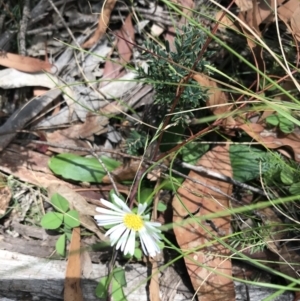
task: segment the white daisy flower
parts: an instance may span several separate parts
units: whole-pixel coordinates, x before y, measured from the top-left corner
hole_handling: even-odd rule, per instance
[[[113,194],[112,195],[113,200],[116,205],[103,199],[100,200],[103,205],[110,209],[98,207],[97,206],[96,211],[102,214],[93,216],[99,226],[104,226],[115,225],[107,231],[105,235],[110,237],[110,241],[112,246],[116,245],[116,250],[120,249],[125,255],[129,253],[130,255],[134,255],[136,235],[137,233],[139,237],[143,251],[146,255],[153,257],[161,251],[158,245],[160,238],[159,234],[161,231],[156,228],[162,225],[157,222],[153,222],[149,221],[149,215],[143,215],[148,204],[139,204],[137,213],[132,212],[125,202],[120,199],[117,195]]]

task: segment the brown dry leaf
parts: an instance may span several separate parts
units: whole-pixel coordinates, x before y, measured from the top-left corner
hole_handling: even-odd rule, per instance
[[[104,116],[98,114],[88,113],[85,122],[75,125],[69,127],[65,129],[52,132],[45,133],[46,139],[50,143],[60,144],[62,143],[69,146],[78,147],[88,147],[87,143],[81,139],[85,138],[93,141],[94,139],[93,135],[99,135],[107,132],[108,118]],[[48,149],[52,151],[60,153],[61,152],[68,152],[68,150],[61,148],[57,148],[49,147]],[[80,154],[84,154],[87,152],[76,151],[75,153],[73,150],[69,152]]]
[[[6,211],[9,205],[11,198],[12,195],[10,190],[9,187],[5,186],[0,189],[0,216],[5,214]]]
[[[236,0],[235,3],[238,7],[240,12],[248,11],[249,10],[253,8],[253,5],[252,0]]]
[[[293,14],[298,11],[299,5],[299,1],[297,0],[293,0],[285,1],[281,0],[279,1],[278,2],[278,17],[286,24],[290,22],[291,22],[291,18],[295,16],[295,17],[297,16]],[[279,5],[283,3],[284,2],[286,2],[282,5]]]
[[[119,166],[118,168],[114,170],[110,173],[112,177],[115,182],[121,183],[122,181],[131,180],[135,178],[135,176],[140,168],[141,164],[140,160],[133,160],[128,163],[129,164]],[[110,179],[107,175],[102,179],[102,183],[106,184],[111,183]]]
[[[64,286],[64,301],[84,301],[83,296],[80,284],[81,273],[80,246],[80,229],[78,226],[77,228],[73,228],[71,240],[70,245],[67,265],[66,270],[66,276]]]
[[[78,186],[65,182],[59,179],[53,175],[48,166],[49,157],[45,155],[17,145],[12,144],[0,153],[0,170],[4,172],[12,175],[18,178],[22,181],[42,187],[46,187],[51,183],[64,183],[67,187],[79,188]]]
[[[135,33],[134,28],[132,24],[132,20],[131,15],[128,15],[121,29],[117,31],[116,35],[117,39],[117,47],[120,58],[118,62],[114,62],[108,59],[105,64],[103,75],[104,78],[110,78],[112,79],[123,76],[123,74],[119,72],[124,68],[124,65],[130,61],[132,54],[133,44],[135,41]]]
[[[252,53],[256,68],[262,72],[263,73],[265,73],[265,63],[263,57],[263,48],[260,44],[256,42],[256,40],[255,36],[250,33],[246,27],[242,26],[241,27],[243,32],[247,40],[247,43]],[[253,1],[254,6],[252,10],[251,9],[248,13],[244,13],[240,12],[239,14],[239,18],[243,21],[254,31],[261,37],[261,33],[259,27],[259,22],[257,19],[257,5],[256,1]],[[260,79],[260,75],[257,71],[257,90],[259,89]]]
[[[217,115],[221,115],[220,118],[222,118],[222,114],[225,114],[229,112],[232,104],[228,104],[228,101],[225,93],[218,87],[217,83],[208,77],[202,74],[195,74],[197,75],[193,75],[193,79],[198,82],[200,86],[208,89],[208,92],[209,98],[206,103],[206,106],[210,108],[214,115],[219,116]],[[235,122],[232,116],[228,116],[230,117],[226,117],[224,124],[226,126],[231,126],[235,125]]]
[[[239,30],[235,24],[234,25],[234,21],[232,21],[228,15],[223,15],[224,12],[222,11],[218,11],[215,15],[215,19],[218,20],[220,20],[222,18],[221,22],[219,24],[218,30],[223,30],[230,29],[239,32]]]
[[[248,25],[252,27],[253,27],[253,24],[257,30],[260,24],[265,23],[271,22],[274,18],[274,0],[260,1],[254,1],[252,0],[252,7],[247,10],[243,11],[239,14],[239,17],[242,16],[242,18],[245,22]],[[275,4],[279,7],[285,1],[283,0],[277,0]]]
[[[51,70],[53,66],[48,62],[44,61],[34,58],[23,56],[17,54],[9,53],[5,53],[1,55],[0,56],[0,65],[18,70],[20,71],[32,73],[44,71],[51,72]]]
[[[33,95],[34,97],[43,95],[44,94],[49,90],[48,88],[37,86],[38,87],[34,87],[33,91]]]
[[[182,16],[178,23],[178,24],[175,29],[173,26],[169,27],[168,28],[164,38],[169,42],[170,50],[172,51],[176,51],[175,44],[174,46],[174,41],[176,34],[175,34],[178,29],[179,28],[187,23],[186,17],[184,16],[191,16],[192,14],[192,9],[193,11],[195,5],[193,0],[174,0],[170,1],[172,2],[179,5],[182,9]]]
[[[76,209],[79,213],[79,217],[81,225],[93,232],[103,241],[107,240],[107,239],[96,224],[94,220],[91,216],[97,215],[96,209],[95,211],[96,206],[88,203],[87,202],[84,197],[78,194],[67,186],[63,184],[58,184],[54,183],[47,186],[47,188],[49,199],[53,194],[57,193],[61,195],[69,202],[71,209]]]
[[[291,28],[292,32],[298,41],[299,43],[300,39],[300,6],[298,1],[298,6],[291,17]]]
[[[259,142],[266,147],[272,149],[280,148],[281,147],[285,147],[293,150],[294,154],[294,159],[298,162],[300,162],[300,130],[298,129],[294,130],[294,132],[289,134],[280,134],[275,131],[266,130],[261,124],[244,124],[237,126],[242,129],[250,136],[258,142]]]
[[[108,0],[104,2],[104,7],[102,7],[101,12],[99,16],[97,29],[96,30],[92,36],[82,45],[82,48],[90,48],[96,44],[99,40],[105,33],[108,26],[111,13],[116,3],[116,0]]]
[[[279,260],[281,264],[279,266],[281,272],[295,279],[299,279],[299,273],[300,267],[299,265],[300,261],[300,257],[298,253],[297,255],[297,250],[290,248],[286,245],[283,245],[280,250],[279,253]],[[294,299],[297,300],[299,299]]]
[[[222,194],[189,180],[185,180],[181,187],[178,190],[178,196],[173,197],[173,221],[177,226],[174,225],[174,230],[178,244],[183,251],[191,250],[195,248],[199,248],[198,250],[184,257],[186,266],[194,288],[197,293],[199,301],[209,301],[214,300],[231,301],[235,300],[235,294],[233,282],[230,278],[232,272],[232,268],[228,250],[220,243],[210,241],[215,241],[215,237],[221,237],[231,234],[230,220],[230,216],[226,216],[212,219],[210,221],[204,220],[197,222],[196,219],[208,214],[224,211],[228,208],[228,198]],[[209,169],[223,174],[232,178],[232,172],[229,155],[229,145],[225,146],[217,146],[203,156],[197,164]],[[191,170],[188,177],[199,180],[206,185],[212,186],[217,188],[226,195],[231,195],[232,189],[232,185],[218,180],[205,177]],[[186,217],[190,212],[195,218],[195,220],[191,219],[190,223],[186,223]]]

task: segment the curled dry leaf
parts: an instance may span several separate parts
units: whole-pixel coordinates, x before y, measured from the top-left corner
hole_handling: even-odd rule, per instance
[[[111,172],[110,171],[111,176],[115,182],[120,183],[127,180],[133,180],[141,166],[141,161],[139,160],[133,160],[128,163],[128,164],[120,166]],[[106,175],[102,180],[102,183],[108,184],[106,183],[111,183],[109,176]]]
[[[294,35],[298,41],[299,43],[300,41],[300,17],[299,19],[300,13],[300,6],[298,6],[291,17],[291,22],[290,20],[291,26],[291,28]]]
[[[53,175],[48,166],[49,157],[41,153],[33,151],[29,149],[28,145],[25,147],[21,147],[18,145],[11,144],[10,147],[0,152],[0,170],[8,174],[10,174],[24,182],[26,182],[38,186],[45,187],[49,185],[49,183],[62,183],[66,186],[74,188],[80,188],[73,184],[67,183],[59,179]]]
[[[108,118],[104,116],[96,114],[88,113],[85,122],[73,125],[65,129],[45,133],[46,139],[48,142],[56,144],[61,144],[63,140],[64,145],[72,146],[77,147],[88,147],[87,142],[82,139],[94,140],[94,135],[99,135],[107,132]],[[54,151],[60,153],[69,151],[64,148],[59,148],[49,147],[49,150]],[[86,152],[80,151],[70,151],[70,152],[78,154],[86,154]]]
[[[121,29],[117,31],[117,45],[118,53],[120,58],[118,62],[115,62],[111,60],[106,61],[104,69],[103,78],[114,78],[119,77],[123,74],[119,72],[124,68],[124,65],[130,61],[132,54],[133,42],[134,44],[135,31],[132,22],[131,15],[128,15]]]
[[[217,83],[205,75],[203,74],[195,74],[194,76],[193,74],[193,79],[198,82],[201,87],[208,89],[208,93],[207,91],[209,97],[206,103],[206,106],[210,108],[214,115],[219,116],[223,118],[225,114],[229,112],[232,105],[228,103],[227,97],[225,93],[218,87]],[[235,125],[235,122],[232,116],[227,116],[224,122],[224,126],[231,126]]]
[[[276,149],[281,147],[285,147],[293,150],[294,154],[294,159],[298,162],[300,162],[300,130],[296,129],[293,133],[287,134],[281,134],[277,131],[266,130],[261,124],[245,124],[239,125],[239,128],[244,130],[247,134],[257,141],[259,142],[267,148]]]
[[[105,33],[108,26],[111,13],[116,3],[116,0],[108,0],[104,2],[104,7],[102,7],[101,12],[99,15],[98,24],[97,28],[93,35],[89,38],[89,40],[85,42],[82,46],[84,48],[90,48],[96,44],[99,40]]]
[[[216,192],[189,179],[185,180],[179,189],[177,194],[173,199],[173,214],[174,230],[177,241],[182,251],[196,250],[183,257],[194,288],[197,293],[199,301],[209,301],[214,300],[231,301],[235,300],[235,294],[233,282],[230,278],[232,272],[232,268],[228,250],[219,242],[216,242],[216,238],[220,239],[224,236],[229,235],[231,231],[230,222],[230,216],[217,217],[209,220],[202,218],[208,214],[222,212],[228,208],[228,200],[227,195],[230,195],[232,191],[232,185],[218,180],[205,177],[193,171],[188,174],[191,179],[195,179],[211,187],[218,188],[220,192]],[[232,172],[229,155],[229,145],[224,146],[218,146],[208,152],[201,158],[197,164],[232,178]],[[187,224],[187,217],[190,221]],[[191,214],[192,218],[188,215]]]
[[[279,259],[280,263],[279,267],[281,272],[293,278],[298,279],[300,278],[299,270],[300,270],[299,264],[300,260],[300,256],[297,251],[297,246],[296,248],[291,245],[292,244],[288,245],[284,244],[281,248],[279,252]]]
[[[17,54],[9,53],[4,53],[0,55],[0,65],[18,70],[20,71],[32,73],[39,72],[43,71],[52,72],[53,65],[48,62],[44,61],[34,58],[23,56]]]

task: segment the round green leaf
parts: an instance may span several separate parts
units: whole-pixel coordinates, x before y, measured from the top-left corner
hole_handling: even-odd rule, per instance
[[[137,248],[134,250],[134,257],[139,260],[143,259],[142,258],[142,253],[141,249]]]
[[[122,286],[126,286],[127,285],[125,275],[125,270],[123,268],[119,267],[118,267],[113,270],[113,276],[116,281]]]
[[[74,210],[71,210],[64,214],[64,223],[66,227],[72,228],[80,226],[79,214],[78,211]]]
[[[209,147],[209,145],[207,144],[202,144],[195,142],[191,142],[182,147],[180,151],[180,152],[182,155],[182,160],[187,163],[192,164],[196,164],[197,161],[208,151]]]
[[[167,208],[166,204],[160,201],[158,203],[157,210],[160,212],[164,212]]]
[[[152,203],[153,199],[153,195],[150,199],[149,196],[152,194],[153,190],[152,188],[142,188],[140,191],[140,193],[138,193],[138,198],[137,196],[138,203],[144,204],[146,201],[148,204],[148,205]]]
[[[300,195],[300,182],[296,183],[295,183],[290,186],[289,191],[292,195]]]
[[[279,126],[280,130],[284,133],[288,133],[286,134],[293,132],[294,128],[294,123],[285,117],[284,116],[280,116],[279,119],[280,121]]]
[[[294,181],[294,179],[292,171],[288,170],[289,169],[284,169],[280,174],[280,178],[283,184],[288,185],[292,185]]]
[[[279,119],[277,115],[271,115],[266,118],[266,123],[269,125],[273,126],[277,126],[279,123]]]
[[[56,250],[58,254],[64,257],[65,257],[66,245],[66,237],[64,233],[63,235],[61,235],[58,239],[56,243]]]
[[[263,173],[269,169],[270,159],[270,155],[266,151],[256,148],[241,144],[230,145],[230,149],[229,151],[230,155],[230,159],[233,172],[233,178],[241,182],[245,182],[253,179],[259,176],[260,172]]]
[[[54,212],[48,212],[50,213],[46,213],[42,218],[41,222],[41,226],[45,229],[53,230],[58,229],[61,225],[63,221],[63,215],[62,213]]]
[[[108,290],[108,284],[109,276],[106,276],[101,278],[96,288],[96,289],[95,293],[97,297],[101,299],[101,298],[105,299],[107,298]]]
[[[55,193],[51,198],[51,202],[55,209],[56,210],[60,212],[65,213],[69,208],[69,204],[67,200],[64,197],[57,193]]]
[[[114,301],[127,301],[127,299],[123,291],[123,289],[121,285],[113,278],[112,281],[112,296]]]
[[[95,158],[86,158],[72,154],[68,153],[64,153],[55,156],[50,159],[49,163],[49,167],[52,171],[54,173],[66,179],[70,179],[75,181],[88,182],[93,182],[100,183],[106,174],[106,172],[103,168],[99,161]],[[106,167],[108,171],[112,171],[122,164],[115,160],[105,156],[100,156],[101,160]]]

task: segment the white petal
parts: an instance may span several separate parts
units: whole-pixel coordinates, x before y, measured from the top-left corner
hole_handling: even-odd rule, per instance
[[[116,211],[114,211],[109,209],[98,207],[97,206],[96,211],[103,214],[116,215],[120,215],[120,216],[125,214],[125,212],[121,211],[122,212]]]
[[[95,217],[96,222],[98,226],[107,226],[112,225],[119,224],[122,222],[122,218],[121,221],[119,218],[115,218],[113,217],[109,219],[108,218],[104,219]]]
[[[146,256],[148,256],[148,253],[144,242],[141,238],[140,240],[142,248],[143,251]]]
[[[124,254],[125,255],[129,253],[132,257],[134,255],[135,243],[136,232],[135,231],[131,231],[129,236],[125,247]]]
[[[127,241],[129,235],[130,229],[127,228],[120,238],[119,239],[118,243],[117,243],[116,247],[117,251],[119,248],[123,253],[125,246],[125,245]]]
[[[138,208],[138,213],[136,214],[141,215],[142,215],[147,207],[147,203],[146,202],[143,204],[139,203]]]
[[[144,244],[144,248],[142,249],[146,249],[148,254],[152,257],[156,255],[158,253],[160,253],[160,249],[156,242],[151,235],[148,234],[146,230],[139,232],[141,242]]]
[[[162,230],[156,228],[154,227],[159,227],[162,225],[159,223],[153,222],[149,222],[145,221],[144,223],[145,227],[146,228],[148,232],[153,232],[160,233],[161,231]]]
[[[118,207],[110,202],[107,201],[103,199],[100,199],[101,203],[107,207],[113,210],[114,211],[121,213],[123,213],[123,210]]]
[[[123,211],[128,212],[126,213],[130,213],[132,212],[125,202],[115,194],[113,192],[112,196],[113,200],[117,205],[123,209]]]
[[[106,232],[105,236],[109,236],[111,241],[111,244],[114,245],[120,238],[123,234],[125,232],[126,228],[124,224],[119,224],[110,229]]]
[[[124,216],[108,215],[104,215],[104,214],[102,215],[96,215],[95,214],[94,219],[101,220],[99,221],[103,220],[104,221],[114,219],[119,221],[122,222],[124,218]]]

